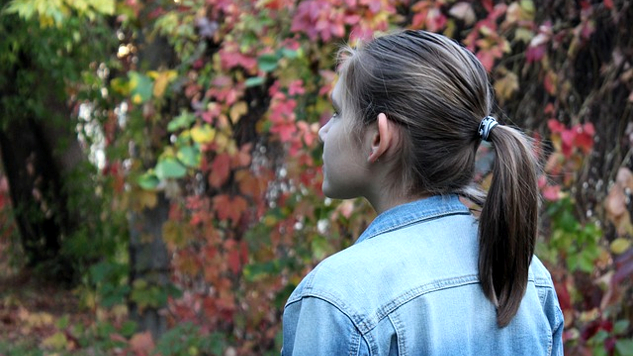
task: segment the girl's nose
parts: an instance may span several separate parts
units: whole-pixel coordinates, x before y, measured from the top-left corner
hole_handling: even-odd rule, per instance
[[[326,124],[319,129],[318,134],[319,140],[323,143],[328,130],[329,124],[329,120]]]

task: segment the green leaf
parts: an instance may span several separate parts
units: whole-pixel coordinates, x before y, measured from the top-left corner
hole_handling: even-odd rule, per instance
[[[168,124],[167,129],[170,133],[178,130],[188,128],[195,122],[195,115],[186,111],[182,111],[180,115],[171,120]]]
[[[10,2],[8,6],[1,12],[4,14],[17,14],[24,19],[28,20],[32,18],[35,13],[36,8],[28,2],[20,1],[14,1],[16,0]]]
[[[258,86],[264,84],[265,80],[265,78],[263,77],[251,77],[244,81],[246,87],[251,87]]]
[[[150,190],[154,189],[159,185],[160,181],[154,172],[146,172],[146,173],[140,176],[137,180],[137,182],[141,188],[148,190]]]
[[[133,321],[128,320],[123,323],[120,330],[121,334],[126,337],[130,337],[136,332],[137,328],[137,323]]]
[[[113,15],[115,11],[115,1],[113,0],[91,0],[91,6],[98,12],[105,15]]]
[[[265,72],[270,72],[277,68],[278,64],[278,58],[276,55],[272,54],[264,54],[258,58],[258,65],[261,70]]]
[[[58,320],[57,320],[55,324],[58,329],[66,329],[69,325],[69,317],[67,314],[63,316]]]
[[[299,54],[298,51],[289,49],[285,47],[280,50],[282,56],[289,59],[293,59],[297,58]]]
[[[185,165],[191,167],[198,167],[200,164],[200,149],[196,146],[185,146],[180,148],[177,154],[177,158]]]
[[[593,258],[591,250],[583,250],[583,252],[581,253],[579,261],[578,261],[580,270],[587,273],[591,273],[594,269],[594,264],[595,258]]]
[[[527,12],[531,14],[532,14],[535,12],[535,8],[534,4],[532,0],[521,0],[520,2],[520,6]]]
[[[591,339],[592,343],[595,344],[599,345],[604,343],[604,342],[609,336],[609,334],[604,330],[599,330]]]
[[[633,339],[622,339],[617,341],[616,340],[615,348],[619,355],[622,356],[633,356]]]
[[[613,329],[613,333],[616,334],[623,334],[627,331],[630,324],[630,323],[628,320],[624,319],[625,320],[620,320],[615,323]]]
[[[140,104],[148,100],[152,97],[153,89],[153,82],[151,78],[145,75],[134,71],[128,72],[130,79],[130,87],[132,98],[132,102],[135,104]]]
[[[99,283],[106,279],[109,273],[110,269],[110,265],[106,262],[101,262],[92,266],[90,269],[90,274],[91,278],[94,283]]]
[[[155,169],[156,176],[160,179],[176,178],[180,178],[186,176],[186,167],[182,165],[179,161],[173,158],[165,158],[158,162]]]

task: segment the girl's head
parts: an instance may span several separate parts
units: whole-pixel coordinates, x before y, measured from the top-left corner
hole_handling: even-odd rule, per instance
[[[475,155],[480,142],[479,125],[491,112],[493,96],[486,71],[474,55],[446,37],[422,31],[403,31],[374,39],[356,48],[345,47],[341,52],[340,78],[333,93],[333,103],[338,113],[319,131],[324,144],[324,193],[335,198],[349,198],[362,195],[374,202],[385,196],[418,196],[453,193],[466,194],[474,176]],[[520,132],[507,126],[497,125],[487,136],[495,151],[491,184],[482,207],[479,224],[479,277],[484,293],[498,308],[498,325],[506,326],[516,313],[527,285],[527,277],[536,239],[538,210],[537,165],[529,140]]]
[[[400,130],[399,151],[392,168],[392,193],[408,194],[461,192],[471,183],[474,173],[475,153],[479,144],[477,129],[481,120],[490,113],[493,99],[486,71],[474,55],[451,40],[441,35],[420,31],[404,31],[378,38],[357,48],[345,47],[340,54],[342,62],[339,72],[340,76],[342,112],[353,121],[354,132],[361,133],[377,119],[379,113],[384,113],[391,122],[396,123]]]

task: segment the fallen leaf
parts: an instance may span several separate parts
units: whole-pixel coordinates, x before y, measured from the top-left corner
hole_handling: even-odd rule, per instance
[[[626,239],[622,237],[615,239],[610,245],[611,251],[615,254],[621,254],[627,250],[631,245],[631,241]]]
[[[132,336],[129,343],[131,348],[134,352],[140,356],[148,356],[154,348],[154,342],[151,333],[148,331],[142,333],[138,333]]]

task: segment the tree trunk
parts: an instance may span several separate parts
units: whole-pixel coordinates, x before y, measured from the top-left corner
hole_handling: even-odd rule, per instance
[[[49,146],[42,133],[43,127],[37,120],[30,118],[24,119],[12,119],[0,133],[0,145],[5,173],[8,179],[16,223],[20,233],[22,247],[26,256],[27,266],[41,265],[46,273],[60,281],[71,282],[75,277],[71,261],[59,257],[62,239],[71,232],[72,225],[67,207],[67,198],[62,188],[61,175],[52,156],[53,148]]]
[[[157,288],[162,291],[168,290],[170,261],[166,246],[163,240],[162,228],[168,217],[170,202],[162,193],[158,193],[156,206],[152,208],[146,208],[140,212],[133,211],[129,214],[130,242],[129,250],[130,258],[130,284],[133,289],[142,285],[146,288]],[[153,9],[148,1],[139,18],[140,27],[138,30],[135,44],[138,49],[138,64],[144,70],[158,70],[162,68],[169,68],[174,57],[173,50],[165,38],[160,36],[145,36],[150,30],[142,26],[146,23],[151,23],[147,18]],[[167,329],[166,317],[160,310],[166,306],[150,307],[142,306],[131,298],[128,303],[131,319],[135,321],[141,331],[150,331],[154,339],[159,338]],[[160,149],[152,146],[150,155],[138,155],[151,158],[143,161],[143,165],[146,170],[155,164],[153,154]],[[148,149],[139,144],[139,150]],[[146,129],[152,133],[151,124]],[[163,114],[169,117],[169,112]]]
[[[146,289],[157,287],[164,292],[169,282],[169,258],[167,250],[162,238],[162,226],[168,218],[169,208],[169,202],[162,194],[158,194],[156,207],[146,208],[140,213],[132,213],[130,219],[130,243],[129,247],[130,259],[130,278],[133,288]],[[167,330],[166,319],[160,312],[160,307],[148,307],[131,300],[129,304],[130,318],[138,324],[141,330],[150,331],[155,340]],[[138,281],[142,281],[145,287],[139,287]]]

